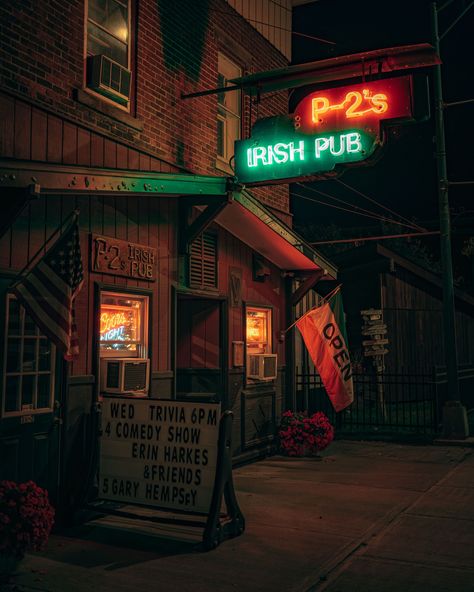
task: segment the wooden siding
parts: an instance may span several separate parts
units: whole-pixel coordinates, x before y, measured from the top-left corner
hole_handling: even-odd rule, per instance
[[[176,263],[174,259],[176,251],[176,200],[160,197],[143,197],[135,198],[89,196],[45,196],[30,204],[8,232],[0,241],[0,270],[20,271],[76,207],[80,210],[81,247],[86,281],[76,300],[76,312],[78,321],[81,355],[72,365],[72,375],[83,375],[95,373],[92,357],[92,346],[94,330],[94,286],[97,282],[120,288],[133,287],[152,291],[151,315],[152,321],[152,370],[170,370],[170,283],[176,280]],[[134,280],[121,277],[89,272],[90,236],[91,232],[157,248],[158,258],[157,280],[153,282]]]
[[[64,120],[52,114],[13,97],[0,93],[0,157],[60,164],[160,172],[178,172],[177,168],[156,158],[91,131],[75,123]]]
[[[284,357],[285,351],[284,342],[279,341],[279,333],[286,328],[285,307],[285,292],[283,280],[279,269],[268,263],[271,273],[263,282],[257,282],[252,279],[252,250],[234,236],[220,229],[220,235],[218,253],[218,272],[219,292],[229,294],[229,268],[238,268],[242,269],[242,306],[235,307],[229,306],[229,341],[245,341],[244,328],[244,304],[246,303],[272,307],[273,311],[272,327],[273,331],[273,352],[278,354],[278,366],[284,365]],[[229,367],[232,367],[231,348],[229,348]]]
[[[389,353],[386,357],[386,366],[392,371],[402,372],[411,369],[412,372],[426,370],[431,371],[434,365],[445,366],[444,356],[443,329],[441,290],[423,284],[420,280],[416,280],[412,274],[399,268],[396,275],[384,274],[383,296],[384,320],[387,324],[389,343]],[[469,312],[460,307],[460,302],[456,301],[456,332],[459,364],[474,364],[474,311]]]

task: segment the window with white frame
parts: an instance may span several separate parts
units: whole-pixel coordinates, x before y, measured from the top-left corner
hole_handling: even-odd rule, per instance
[[[99,323],[99,329],[100,357],[129,357],[146,358],[148,347],[148,296],[102,291],[100,300]]]
[[[7,295],[7,315],[5,337],[3,400],[2,412],[4,416],[47,412],[52,410],[53,404],[55,361],[55,347],[47,337],[42,334],[39,328],[13,295]]]
[[[130,44],[131,22],[131,11],[130,0],[87,0],[87,43],[86,47],[87,55],[87,86],[104,97],[128,109],[131,90],[131,51]]]
[[[219,160],[229,166],[230,160],[234,154],[234,141],[240,139],[241,119],[241,92],[237,90],[236,91],[222,92],[218,94],[217,131],[217,155]],[[223,88],[233,84],[228,81],[241,76],[241,69],[222,53],[218,53],[218,88]]]

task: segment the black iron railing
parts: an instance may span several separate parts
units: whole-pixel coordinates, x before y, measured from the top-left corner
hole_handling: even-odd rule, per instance
[[[354,402],[345,410],[336,415],[318,373],[296,369],[297,402],[299,410],[307,409],[311,413],[319,410],[324,412],[335,425],[339,433],[362,433],[433,436],[438,432],[440,423],[438,393],[437,385],[432,374],[383,374],[379,375],[353,374],[354,394]]]

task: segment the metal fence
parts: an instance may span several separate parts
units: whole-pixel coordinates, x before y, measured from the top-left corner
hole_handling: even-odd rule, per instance
[[[335,413],[318,374],[313,371],[297,368],[296,376],[297,396],[297,406],[300,411],[307,409],[309,413],[323,410],[335,426],[338,433],[346,435],[350,433],[368,435],[399,437],[417,437],[421,436],[430,438],[436,435],[440,426],[440,409],[438,393],[438,385],[433,374],[353,374],[354,392],[354,402],[349,408],[337,414]]]

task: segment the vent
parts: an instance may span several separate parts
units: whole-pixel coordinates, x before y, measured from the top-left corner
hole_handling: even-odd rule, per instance
[[[99,93],[104,95],[123,105],[127,105],[130,99],[131,79],[131,71],[104,55],[88,56],[87,63],[87,81],[88,87]]]
[[[217,289],[217,235],[204,232],[190,244],[189,267],[189,286],[204,289]]]
[[[258,380],[274,380],[277,376],[277,354],[250,354],[248,357],[248,378],[252,378]]]
[[[100,383],[102,392],[120,394],[138,394],[143,395],[148,393],[149,379],[149,359],[129,358],[113,359],[101,358],[101,368]]]

